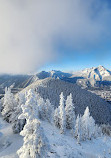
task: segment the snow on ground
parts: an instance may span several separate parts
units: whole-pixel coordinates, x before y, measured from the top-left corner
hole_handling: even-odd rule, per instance
[[[16,134],[13,134],[11,125],[4,121],[3,121],[1,117],[0,118],[0,132],[4,133],[3,134],[1,138],[0,136],[0,158],[16,158],[16,157],[18,158],[17,154],[16,156],[16,151],[21,147],[23,143],[23,139],[20,135]]]
[[[107,137],[102,137],[97,139],[89,140],[85,142],[80,143],[82,144],[77,144],[76,140],[74,138],[73,139],[69,133],[64,134],[66,135],[60,134],[60,131],[55,127],[51,128],[53,127],[49,124],[43,122],[42,125],[44,128],[45,133],[47,136],[51,145],[52,149],[55,152],[53,153],[57,152],[58,157],[63,158],[99,158],[99,155],[102,158],[105,156],[107,157],[105,158],[111,158],[111,138]],[[51,154],[53,158],[54,157],[53,154]]]
[[[111,138],[105,136],[97,139],[94,139],[90,141],[82,142],[81,144],[77,144],[76,140],[73,138],[72,137],[69,131],[66,131],[68,132],[64,134],[60,134],[60,130],[57,129],[57,128],[46,122],[42,122],[42,126],[44,130],[45,134],[49,141],[51,148],[50,152],[48,154],[50,158],[111,158]],[[0,132],[4,133],[3,134],[0,138],[0,158],[18,158],[16,151],[22,146],[23,142],[23,138],[18,134],[13,134],[11,127],[11,125],[2,120],[1,116],[0,119]]]

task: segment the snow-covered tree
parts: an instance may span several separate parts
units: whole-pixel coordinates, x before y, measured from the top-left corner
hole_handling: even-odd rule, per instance
[[[21,105],[25,103],[26,101],[25,94],[21,92],[19,92],[18,95],[18,104]]]
[[[103,135],[101,127],[96,124],[95,123],[94,134],[94,138],[99,137],[101,137]]]
[[[49,99],[47,99],[45,103],[45,112],[46,118],[51,124],[53,122],[54,108],[55,107],[51,104]]]
[[[83,116],[82,117],[82,135],[83,133],[82,139],[85,140],[89,138],[90,134],[90,124],[89,120],[90,114],[89,109],[87,106]]]
[[[39,97],[38,101],[37,99],[38,109],[38,115],[40,119],[45,120],[46,118],[46,114],[45,113],[46,111],[45,102],[43,98]]]
[[[80,143],[80,142],[82,139],[82,123],[81,116],[79,114],[76,119],[75,130],[75,138],[76,138],[78,143]]]
[[[65,106],[64,108],[65,104],[65,100],[64,97],[63,92],[61,92],[60,97],[60,103],[59,107],[60,111],[59,110],[60,120],[60,125],[61,133],[64,133],[66,129],[66,119]]]
[[[74,131],[75,125],[75,119],[76,121],[75,112],[75,108],[73,102],[72,95],[71,92],[69,96],[67,96],[67,97],[65,109],[66,113],[66,127],[69,129],[73,129]]]
[[[56,127],[60,128],[60,111],[59,107],[55,109],[54,113],[54,117],[53,120],[54,118],[54,123]]]
[[[42,128],[41,125],[40,121],[38,119],[38,107],[35,97],[36,99],[34,92],[31,90],[29,90],[26,97],[26,104],[21,106],[22,110],[22,114],[19,117],[19,119],[26,119],[26,123],[23,129],[24,130],[19,133],[23,136],[24,136],[24,141],[23,145],[17,152],[19,156],[19,158],[46,158],[47,152],[47,151],[49,148],[48,142],[46,137],[45,136]]]
[[[94,136],[95,130],[95,122],[93,118],[91,117],[93,116],[90,116],[89,108],[87,106],[83,116],[82,117],[82,130],[83,138],[82,136],[83,140],[90,139]]]
[[[27,124],[25,125],[23,131],[22,130],[20,134],[23,136],[24,136],[24,141],[23,145],[17,152],[17,153],[19,156],[19,158],[46,158],[47,156],[47,151],[49,150],[49,146],[47,138],[45,136],[39,120],[36,119],[32,119],[32,122],[31,120],[27,120]]]
[[[12,122],[12,118],[11,120],[14,110],[14,108],[16,105],[15,99],[12,93],[11,94],[11,89],[6,87],[5,90],[4,99],[3,106],[2,115],[4,119],[8,122]]]
[[[38,107],[35,93],[34,92],[31,88],[27,93],[26,100],[25,104],[23,104],[21,105],[22,111],[22,113],[19,117],[19,119],[24,119],[25,117],[26,121],[28,119],[29,120],[30,118],[30,120],[34,118],[38,118]]]
[[[12,128],[14,133],[18,133],[22,130],[24,126],[26,121],[24,120],[26,119],[18,119],[18,118],[22,112],[22,110],[21,105],[26,103],[24,102],[26,101],[25,98],[25,94],[20,92],[18,95],[17,100],[17,105],[14,109],[12,121]]]
[[[92,137],[97,137],[98,133],[99,132],[97,127],[98,127],[95,123],[95,121],[91,115],[89,118],[90,126],[89,139],[94,138]],[[97,131],[96,132],[96,130],[97,130]]]
[[[82,117],[78,115],[76,120],[75,131],[75,136],[77,139],[78,143],[82,140],[90,139],[95,138],[99,136],[101,136],[101,129],[97,124],[96,126],[95,121],[92,116],[90,116],[89,108],[87,107],[85,111],[83,116]]]

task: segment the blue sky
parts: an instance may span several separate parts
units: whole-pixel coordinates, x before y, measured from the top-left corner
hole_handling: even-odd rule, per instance
[[[75,51],[74,47],[68,48],[64,48],[64,45],[62,45],[62,49],[60,44],[60,48],[58,50],[59,53],[64,55],[59,58],[61,59],[56,60],[51,63],[48,63],[41,68],[40,70],[44,69],[45,70],[54,70],[71,71],[76,71],[81,70],[85,68],[92,67],[96,67],[100,65],[101,65],[111,70],[111,38],[109,37],[105,39],[103,37],[102,40],[96,42],[98,43],[91,45],[88,43],[89,45],[80,50],[76,49]],[[111,8],[111,1],[109,0],[101,0],[101,5],[105,6],[106,4],[110,12]],[[98,12],[102,12],[100,6],[99,10],[96,11]],[[109,25],[110,25],[111,19],[109,19],[109,23],[106,24]],[[110,35],[110,30],[109,33]],[[108,25],[107,27],[109,27]],[[104,34],[103,35],[104,37]],[[87,44],[87,41],[86,42]]]
[[[52,63],[50,62],[46,64],[42,67],[41,67],[39,71],[44,70],[49,71],[53,70],[70,71],[78,71],[83,69],[92,67],[96,67],[100,65],[104,66],[106,68],[111,70],[111,43],[110,39],[107,41],[101,41],[103,42],[99,43],[98,47],[96,46],[94,46],[87,49],[89,50],[82,49],[84,50],[71,50],[70,48],[68,49],[63,48],[58,50],[59,53],[62,54],[59,59],[53,60]]]
[[[111,52],[108,52],[107,55],[101,54],[102,58],[101,56],[100,58],[93,54],[87,54],[87,53],[85,54],[77,55],[76,58],[63,58],[61,61],[61,59],[52,63],[47,64],[45,65],[41,68],[40,69],[39,71],[44,70],[49,71],[54,70],[69,71],[76,71],[81,70],[87,68],[93,67],[97,67],[97,66],[101,65],[111,70]]]
[[[111,0],[46,0],[48,1],[40,0],[5,0],[1,0],[0,3],[0,73],[22,74],[33,73],[42,70],[51,70],[53,69],[67,71],[74,71],[86,68],[95,66],[102,65],[111,70],[110,58],[111,59]]]

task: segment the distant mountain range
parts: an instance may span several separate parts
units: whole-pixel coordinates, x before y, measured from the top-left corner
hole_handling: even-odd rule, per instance
[[[91,113],[92,117],[93,116],[97,123],[110,123],[111,125],[111,104],[108,103],[104,100],[95,94],[92,93],[80,87],[90,87],[105,86],[110,87],[111,79],[111,72],[103,67],[104,66],[98,66],[100,67],[86,69],[76,73],[67,73],[55,70],[47,72],[45,71],[40,72],[34,75],[1,75],[0,78],[0,94],[2,95],[4,94],[4,90],[7,85],[7,87],[11,86],[12,90],[13,93],[17,93],[19,91],[26,91],[27,89],[34,88],[36,91],[38,93],[45,99],[49,98],[52,104],[56,107],[59,105],[59,94],[63,91],[65,97],[71,93],[72,93],[73,97],[73,101],[75,106],[76,113],[83,114],[84,111],[87,106],[89,106]]]
[[[84,87],[99,87],[110,86],[111,84],[111,71],[109,70],[108,70],[102,66],[98,66],[98,67],[87,68],[79,72],[73,73],[67,73],[59,71],[54,70],[52,71],[48,71],[50,72],[43,71],[35,75],[39,79],[44,79],[49,77],[57,79],[60,79],[68,82],[75,83],[76,83]]]
[[[76,83],[81,86],[86,87],[102,87],[107,86],[108,88],[111,84],[111,71],[108,70],[102,66],[97,66],[99,67],[88,68],[79,72],[73,73],[68,73],[60,71],[53,70],[48,72],[44,71],[42,71],[34,75],[0,75],[0,94],[4,93],[4,89],[7,85],[7,87],[11,86],[12,87],[12,91],[15,93],[19,90],[20,90],[26,87],[36,81],[39,80],[47,78],[51,78],[58,79],[73,83]]]

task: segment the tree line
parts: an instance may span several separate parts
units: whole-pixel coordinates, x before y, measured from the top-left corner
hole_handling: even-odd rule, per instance
[[[60,97],[59,106],[55,109],[53,105],[51,104],[49,99],[44,100],[43,98],[32,89],[31,89],[24,93],[20,92],[16,97],[11,93],[11,89],[10,88],[6,88],[4,97],[2,101],[2,105],[1,112],[4,119],[8,122],[12,124],[13,132],[16,133],[20,133],[24,137],[24,141],[23,145],[17,152],[20,158],[28,158],[26,157],[36,158],[34,157],[40,158],[47,157],[47,154],[50,149],[50,146],[46,137],[43,129],[41,125],[41,121],[47,121],[54,126],[55,126],[60,129],[60,134],[65,134],[67,130],[71,132],[72,136],[73,137],[77,139],[77,143],[80,143],[81,141],[90,140],[97,137],[102,135],[102,132],[100,127],[96,124],[95,125],[95,121],[91,115],[88,106],[84,112],[83,116],[79,115],[76,116],[75,111],[72,95],[71,93],[67,97],[65,101],[64,97],[63,92],[61,92]]]

